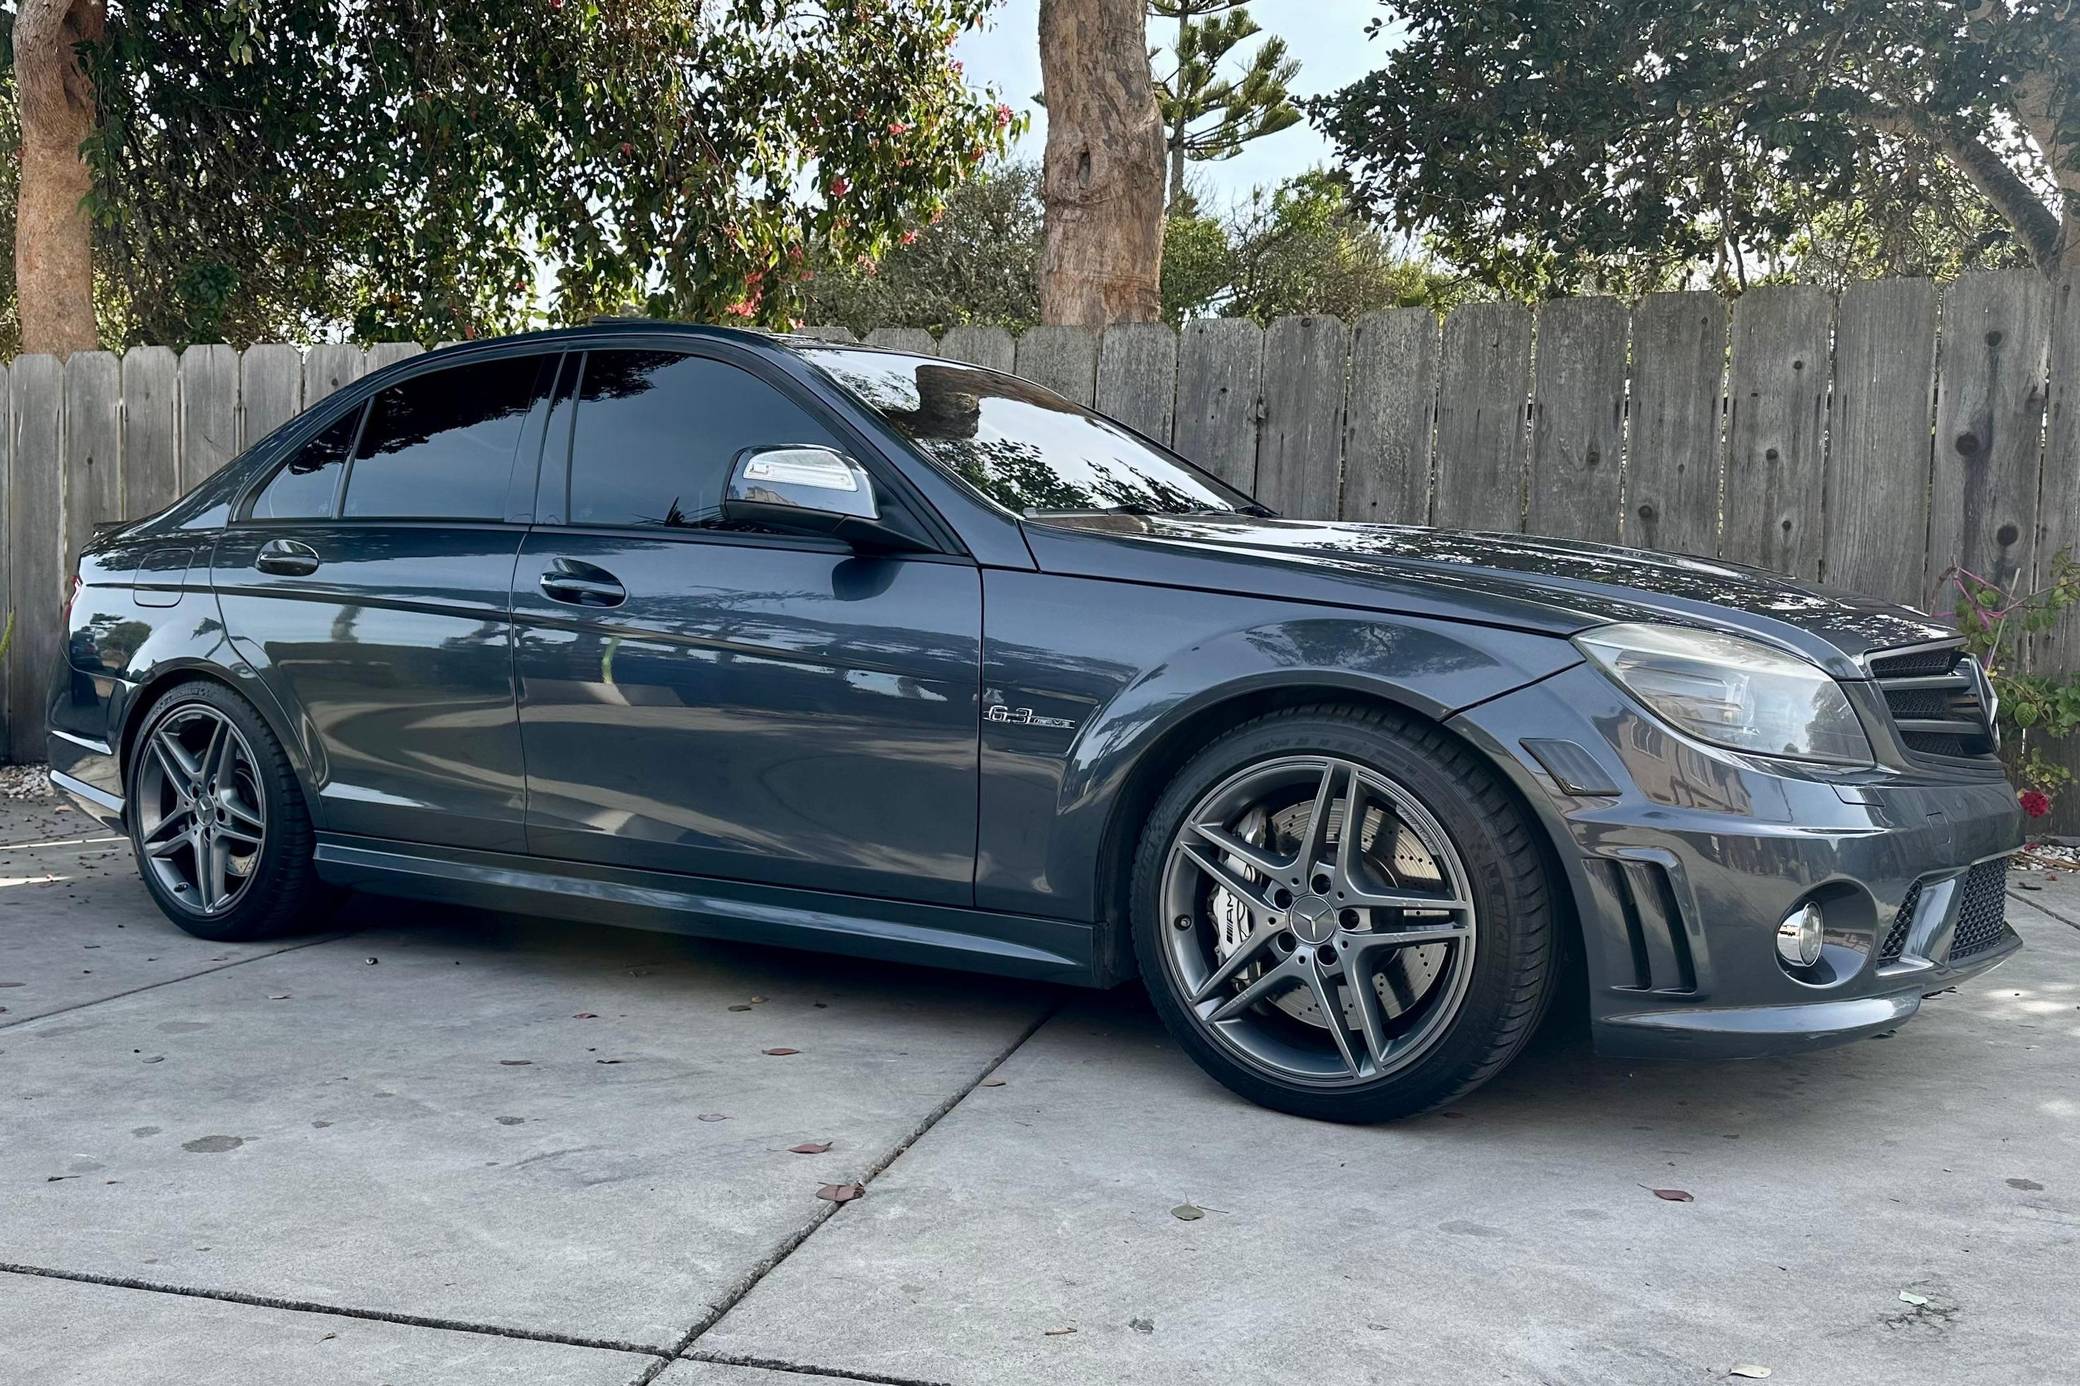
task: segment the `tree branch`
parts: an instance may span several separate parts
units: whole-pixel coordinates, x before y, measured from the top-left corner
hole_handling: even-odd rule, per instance
[[[2019,238],[2038,266],[2047,270],[2057,262],[2061,249],[2061,217],[1994,151],[1978,140],[1961,134],[1925,114],[1903,108],[1866,104],[1847,108],[1843,113],[1852,121],[1879,132],[1916,140],[1930,145],[1960,171],[2014,228]]]

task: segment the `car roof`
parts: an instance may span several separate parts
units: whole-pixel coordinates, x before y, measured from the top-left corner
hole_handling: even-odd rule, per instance
[[[810,349],[834,349],[885,354],[914,354],[877,346],[796,333],[781,333],[758,329],[709,325],[669,319],[628,316],[599,317],[580,325],[476,339],[448,344],[442,351],[479,350],[511,345],[598,339],[602,335],[655,336],[659,334],[722,342],[755,350],[776,351],[791,355]]]

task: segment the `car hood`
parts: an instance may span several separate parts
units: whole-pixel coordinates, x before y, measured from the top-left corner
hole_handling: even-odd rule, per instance
[[[1738,630],[1797,650],[1841,676],[1861,676],[1857,658],[1869,651],[1944,639],[1955,632],[1910,609],[1754,568],[1683,555],[1508,533],[1214,515],[1148,516],[1109,514],[1049,516],[1028,526],[1036,558],[1043,568],[1237,590],[1266,596],[1377,606],[1420,614],[1485,620],[1566,634],[1611,621],[1660,620]]]

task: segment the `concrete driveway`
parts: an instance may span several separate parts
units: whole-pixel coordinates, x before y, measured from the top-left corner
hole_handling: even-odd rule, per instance
[[[2031,945],[2015,962],[1885,1039],[1791,1061],[1707,1067],[1608,1063],[1561,1023],[1501,1080],[1446,1113],[1378,1130],[1317,1125],[1249,1108],[1197,1074],[1131,993],[1096,996],[919,970],[364,899],[318,933],[266,946],[211,946],[166,925],[134,880],[127,850],[76,812],[19,802],[0,809],[0,1379],[37,1383],[662,1383],[666,1386],[779,1386],[807,1382],[1707,1382],[1749,1363],[1792,1383],[2034,1383],[2069,1379],[2080,1282],[2080,889],[2065,881],[2018,893],[2010,914]],[[817,1190],[858,1180],[867,1194],[840,1208]]]

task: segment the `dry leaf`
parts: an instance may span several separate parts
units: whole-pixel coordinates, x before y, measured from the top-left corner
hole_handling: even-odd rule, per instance
[[[862,1185],[855,1183],[848,1184],[827,1184],[819,1187],[816,1197],[841,1205],[862,1197],[865,1191]]]
[[[501,1066],[530,1066],[533,1061],[522,1059],[508,1059],[498,1061]]]
[[[712,1112],[699,1114],[696,1119],[701,1122],[719,1122],[729,1119],[727,1115],[719,1112]]]
[[[826,1153],[831,1149],[831,1142],[805,1142],[789,1147],[789,1152],[803,1155],[810,1155]]]
[[[1171,1211],[1172,1216],[1179,1220],[1186,1221],[1200,1220],[1205,1214],[1205,1210],[1189,1203],[1184,1203],[1174,1207]]]
[[[1044,1330],[1044,1336],[1066,1336],[1078,1332],[1075,1326],[1066,1327]]]
[[[1685,1190],[1668,1188],[1655,1188],[1650,1191],[1659,1199],[1666,1201],[1686,1203],[1695,1201],[1693,1195]]]
[[[990,1078],[982,1081],[980,1086],[985,1087],[1001,1087],[1006,1085],[1006,1080],[999,1078]]]
[[[617,1058],[602,1058],[594,1060],[596,1064],[609,1065],[622,1064],[624,1060]]]
[[[1729,1374],[1734,1376],[1753,1379],[1763,1379],[1772,1376],[1772,1369],[1758,1364],[1741,1363],[1732,1365]]]
[[[761,1051],[767,1056],[790,1056],[800,1053],[798,1049],[787,1047],[773,1047]]]
[[[1928,1297],[1902,1290],[1897,1297],[1903,1302],[1913,1306],[1925,1306],[1930,1302]]]
[[[728,1006],[727,1009],[731,1012],[749,1012],[753,1007],[747,1003],[736,1003]]]
[[[590,1019],[599,1018],[596,1013],[588,1012],[579,1012],[574,1014],[573,1018],[578,1019]]]

